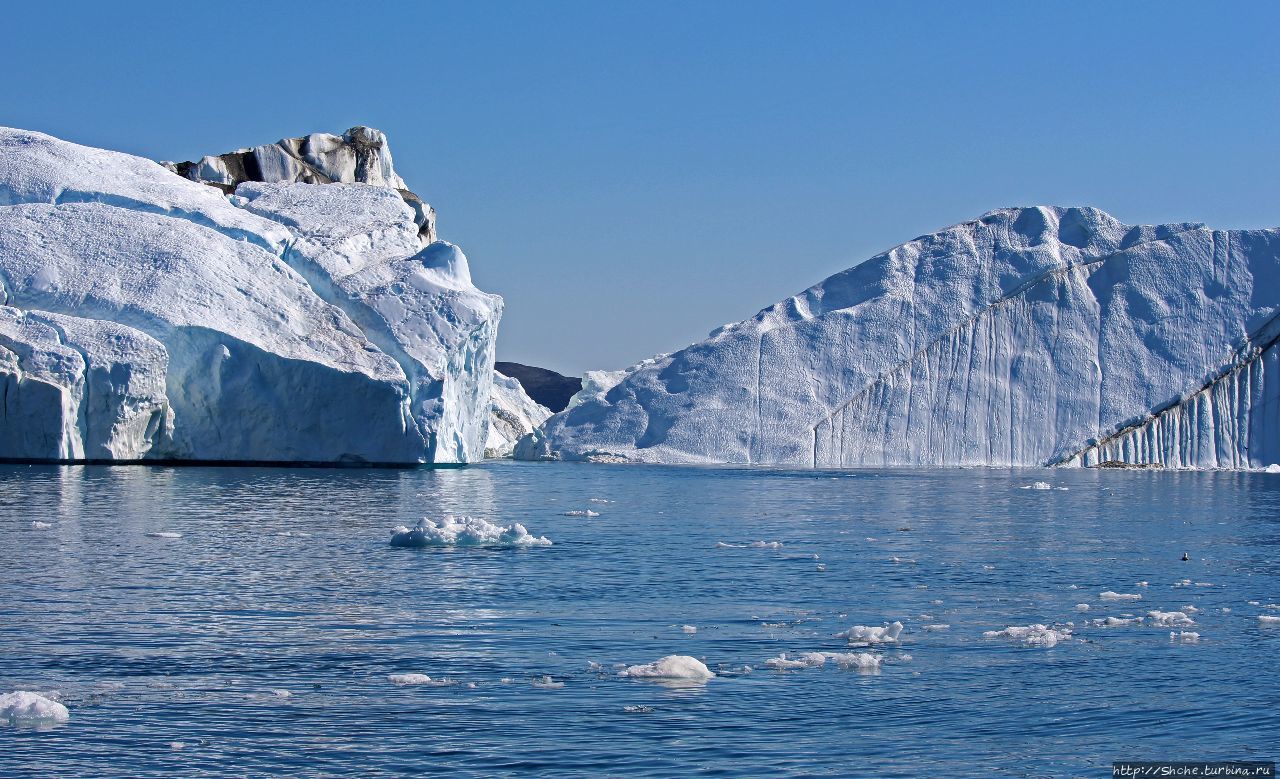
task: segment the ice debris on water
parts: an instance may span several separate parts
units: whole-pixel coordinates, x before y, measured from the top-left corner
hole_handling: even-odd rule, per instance
[[[987,631],[983,633],[983,638],[1006,638],[1017,641],[1028,646],[1049,648],[1054,646],[1061,641],[1069,639],[1072,635],[1070,630],[1065,628],[1058,629],[1041,624],[1035,624],[1026,626],[1009,626],[1004,629]]]
[[[600,513],[587,509],[589,510],[573,510],[562,512],[562,516],[573,517],[589,517],[587,518],[599,517]]]
[[[52,524],[40,521],[32,521],[30,525],[32,529],[39,530],[49,529],[52,528]]]
[[[69,718],[68,709],[61,703],[31,691],[16,691],[0,694],[0,722],[9,724],[66,722]]]
[[[904,628],[903,623],[898,620],[880,627],[856,625],[843,632],[837,634],[837,637],[846,638],[851,645],[860,644],[865,645],[883,643],[896,643]]]
[[[438,680],[434,680],[429,675],[418,673],[394,673],[388,675],[387,678],[391,683],[402,686],[413,685],[425,685],[438,684]]]
[[[397,547],[443,547],[448,546],[471,547],[481,546],[510,547],[552,546],[552,542],[545,537],[531,535],[522,524],[516,523],[508,527],[499,526],[484,519],[465,516],[457,518],[450,515],[438,522],[424,518],[412,529],[400,525],[393,529],[390,544]]]
[[[565,682],[555,681],[550,675],[545,675],[532,680],[531,684],[534,688],[543,689],[560,689],[565,686]]]
[[[180,533],[167,531],[163,531],[161,532],[150,532],[146,533],[147,537],[169,539],[175,539],[183,537]]]
[[[1090,622],[1093,626],[1102,627],[1112,627],[1141,624],[1145,618],[1141,617],[1131,617],[1127,618],[1119,617],[1107,617],[1091,620]]]
[[[589,502],[593,503],[602,504],[608,504],[614,502],[608,499],[596,498],[590,498]]]
[[[1189,643],[1194,643],[1198,642],[1201,636],[1198,632],[1184,631],[1170,631],[1170,637],[1171,641]]]
[[[767,541],[759,540],[744,544],[738,544],[723,542],[716,542],[716,548],[744,548],[767,549],[780,549],[785,545],[780,541]]]
[[[1259,615],[1258,620],[1260,624],[1269,625],[1280,625],[1280,616],[1266,615]]]
[[[1150,618],[1153,625],[1165,627],[1190,626],[1196,623],[1183,611],[1173,611],[1165,612],[1157,610],[1152,610],[1147,613],[1148,618]]]
[[[701,681],[714,678],[715,674],[705,664],[693,657],[684,655],[669,655],[647,664],[628,666],[619,672],[619,676],[633,678],[662,679]]]
[[[1142,596],[1139,594],[1119,593],[1112,591],[1104,591],[1097,596],[1102,600],[1141,600]]]
[[[681,631],[686,634],[693,634],[697,633],[698,629],[696,626],[686,624],[681,626]]]
[[[651,713],[654,711],[653,707],[645,705],[628,705],[623,707],[623,713]]]
[[[841,653],[835,652],[805,652],[789,658],[786,652],[765,661],[765,665],[776,670],[793,670],[822,667],[828,660],[842,669],[879,670],[884,657],[866,652]]]
[[[925,624],[922,629],[928,632],[935,632],[949,630],[951,626],[948,624]]]
[[[1046,482],[1038,481],[1028,485],[1024,485],[1019,489],[1030,490],[1049,490],[1053,489],[1052,485]]]
[[[1075,605],[1075,610],[1081,612],[1086,612],[1090,610],[1090,605],[1086,603],[1079,603]]]

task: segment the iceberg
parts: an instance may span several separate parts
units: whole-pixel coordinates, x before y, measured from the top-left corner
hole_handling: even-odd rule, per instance
[[[28,691],[15,691],[0,695],[0,723],[19,724],[60,723],[69,721],[69,712],[65,705],[36,693]]]
[[[1280,460],[1279,398],[1280,230],[1214,230],[1195,223],[1132,227],[1094,208],[1004,208],[897,246],[673,354],[631,368],[617,384],[555,415],[517,448],[517,456],[534,459],[763,464],[811,467],[902,466],[1017,466],[1129,464],[1210,468],[1261,468]]]
[[[540,404],[527,394],[521,382],[494,370],[491,397],[491,413],[484,454],[488,458],[510,457],[517,442],[525,436],[530,434],[554,412]]]
[[[703,682],[717,676],[705,664],[693,657],[680,655],[669,655],[651,663],[626,667],[618,675],[624,677],[663,680],[680,680],[698,682]]]
[[[466,257],[456,246],[436,240],[434,212],[396,176],[384,135],[359,126],[340,136],[321,134],[167,167],[132,155],[77,145],[35,132],[0,127],[0,364],[7,424],[0,433],[0,458],[75,461],[149,460],[378,463],[395,464],[470,462],[482,458],[490,426],[494,349],[503,301],[472,286]]]
[[[439,522],[424,518],[412,529],[402,526],[393,527],[390,546],[415,548],[430,547],[518,547],[551,546],[552,542],[545,537],[533,536],[520,522],[506,527],[497,525],[481,518],[447,516]]]

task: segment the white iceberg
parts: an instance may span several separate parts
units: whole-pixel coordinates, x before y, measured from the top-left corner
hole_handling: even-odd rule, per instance
[[[715,673],[709,670],[707,666],[696,658],[684,655],[670,655],[648,664],[628,666],[618,673],[621,677],[667,680],[704,681],[715,677]]]
[[[69,710],[61,703],[31,691],[15,691],[0,695],[0,723],[19,724],[57,723],[69,721]]]
[[[389,544],[398,547],[517,547],[551,546],[552,542],[545,537],[531,535],[522,524],[518,523],[505,527],[494,524],[484,519],[465,516],[459,518],[449,515],[438,522],[424,518],[412,529],[402,526],[394,527]]]
[[[498,458],[511,456],[517,442],[523,437],[530,434],[552,414],[551,410],[539,404],[528,395],[519,381],[495,371],[491,395],[491,408],[488,434],[485,445],[485,457]]]
[[[395,176],[384,136],[368,128],[354,128],[343,136],[317,135],[166,168],[138,157],[68,143],[39,133],[0,127],[0,372],[13,423],[0,432],[0,457],[68,461],[126,460],[305,461],[360,463],[466,462],[481,458],[490,420],[494,344],[503,301],[472,286],[465,257],[457,248],[434,239],[434,213]]]
[[[615,386],[551,417],[538,432],[538,455],[576,461],[609,455],[620,461],[769,464],[811,467],[970,465],[1011,466],[1146,464],[1170,467],[1258,468],[1280,460],[1280,417],[1263,412],[1277,392],[1280,277],[1277,230],[1213,230],[1199,224],[1130,226],[1095,208],[1005,208],[904,243],[734,324],[718,329],[705,340],[629,371]]]

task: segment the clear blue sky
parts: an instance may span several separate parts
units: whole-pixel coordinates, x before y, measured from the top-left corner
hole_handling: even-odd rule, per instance
[[[1003,205],[1094,204],[1129,222],[1203,221],[1218,227],[1280,226],[1280,3],[1134,2],[885,3],[329,2],[167,2],[11,3],[5,7],[0,122],[159,159],[187,159],[310,132],[367,124],[388,132],[400,174],[438,210],[441,235],[466,249],[477,285],[507,298],[498,356],[567,371],[617,367],[682,346],[895,244]]]

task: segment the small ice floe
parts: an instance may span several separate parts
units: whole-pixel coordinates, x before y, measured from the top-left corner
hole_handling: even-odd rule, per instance
[[[1280,464],[1273,463],[1265,467],[1262,472],[1269,474],[1280,474]]]
[[[1201,609],[1193,605],[1189,604],[1183,606],[1181,610],[1189,614],[1193,614],[1197,613],[1201,611]]]
[[[825,653],[827,659],[843,669],[852,669],[868,671],[879,670],[883,657],[870,653],[858,652],[856,653]],[[909,659],[907,655],[902,656]]]
[[[447,516],[438,523],[425,517],[412,529],[400,525],[393,529],[390,544],[396,547],[410,547],[414,548],[455,546],[462,547],[518,547],[551,546],[552,542],[547,537],[532,536],[522,524],[516,523],[508,527],[499,526],[481,518]]]
[[[572,510],[563,512],[561,516],[574,517],[586,517],[591,518],[600,516],[600,513],[587,509],[589,510]]]
[[[1177,582],[1175,582],[1173,586],[1178,587],[1186,587],[1192,585],[1192,580],[1188,579],[1184,579]]]
[[[1259,606],[1261,605],[1260,601],[1252,600],[1251,600],[1247,602],[1247,605],[1254,606]]]
[[[599,504],[608,504],[614,502],[608,499],[598,498],[593,498],[595,497],[589,499],[589,502]]]
[[[428,675],[419,673],[397,673],[386,676],[391,683],[402,686],[417,685],[424,685],[443,686],[452,683],[446,679],[434,679]]]
[[[821,563],[817,563],[815,567],[815,572],[825,572],[827,569],[826,565]]]
[[[915,564],[918,562],[914,559],[902,558],[894,556],[890,558],[890,562],[897,564]]]
[[[1069,639],[1072,635],[1069,629],[1055,629],[1042,624],[1035,624],[1026,626],[1010,626],[1002,630],[984,631],[983,638],[1006,638],[1017,641],[1027,646],[1049,648],[1054,646],[1061,641]]]
[[[935,632],[949,630],[951,626],[948,624],[927,624],[922,626],[922,629],[928,632]]]
[[[181,538],[182,534],[176,532],[166,531],[159,532],[150,532],[146,533],[146,536],[154,538],[173,539]]]
[[[680,627],[681,631],[686,634],[693,634],[697,633],[698,629],[696,626],[687,624]]]
[[[856,625],[836,635],[838,637],[847,639],[850,645],[866,645],[884,643],[896,643],[905,626],[899,621],[895,621],[879,627]]]
[[[1195,643],[1199,641],[1201,635],[1197,632],[1185,631],[1171,631],[1169,635],[1171,641],[1186,643]]]
[[[555,681],[550,675],[545,675],[534,679],[531,683],[532,688],[545,689],[551,690],[564,688],[565,684],[564,682]]]
[[[786,653],[782,653],[777,657],[766,660],[763,665],[776,670],[793,670],[805,668],[820,667],[825,664],[827,657],[823,652],[806,652],[789,659]]]
[[[1054,486],[1049,483],[1041,481],[1037,481],[1029,485],[1024,485],[1019,489],[1030,490],[1052,490]]]
[[[1153,625],[1163,627],[1177,627],[1194,625],[1194,622],[1185,611],[1171,611],[1165,612],[1157,610],[1152,610],[1147,613],[1148,618],[1150,618]]]
[[[298,531],[283,531],[275,533],[277,537],[283,537],[311,538],[313,536],[309,533]]]
[[[1086,603],[1079,603],[1075,605],[1075,610],[1079,612],[1086,612],[1090,610],[1090,605]]]
[[[0,723],[15,724],[61,723],[69,720],[69,710],[61,703],[31,691],[15,691],[0,695]]]
[[[291,691],[284,689],[274,689],[270,691],[273,696],[280,698],[289,698],[293,696],[293,694]]]
[[[178,751],[182,750],[187,746],[184,742],[177,741],[173,741],[169,743],[169,748],[174,751]]]
[[[651,713],[654,711],[653,707],[645,705],[628,705],[623,707],[623,713]]]
[[[1099,594],[1099,599],[1111,601],[1122,600],[1141,600],[1143,597],[1139,594],[1119,593],[1112,591],[1105,591]]]
[[[1265,625],[1280,625],[1280,616],[1268,615],[1259,615],[1258,618],[1259,623]]]
[[[52,524],[50,523],[39,521],[33,521],[30,523],[30,527],[35,530],[44,530],[52,528]]]
[[[1107,617],[1098,619],[1091,620],[1090,624],[1099,627],[1113,627],[1142,624],[1144,617],[1132,617],[1128,618],[1118,617]]]
[[[1149,586],[1149,582],[1144,580],[1145,581],[1140,581],[1135,584],[1135,586],[1145,588]]]
[[[690,656],[680,655],[670,655],[648,664],[628,666],[619,672],[619,676],[632,678],[702,682],[714,678],[715,674],[702,662]]]
[[[775,541],[769,542],[761,540],[743,544],[738,544],[723,542],[716,542],[716,548],[744,548],[767,549],[780,549],[785,545],[780,541]]]

